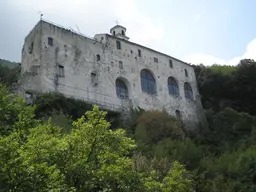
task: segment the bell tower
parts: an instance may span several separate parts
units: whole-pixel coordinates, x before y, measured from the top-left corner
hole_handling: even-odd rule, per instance
[[[112,28],[110,30],[111,35],[121,39],[129,40],[129,37],[126,36],[126,28],[122,26],[117,24],[118,25],[116,25]]]

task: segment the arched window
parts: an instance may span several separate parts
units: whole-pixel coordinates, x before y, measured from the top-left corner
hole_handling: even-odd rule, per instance
[[[185,76],[188,77],[188,72],[186,68],[185,71]]]
[[[124,30],[122,30],[122,35],[125,35]]]
[[[142,91],[147,93],[150,94],[156,94],[157,90],[156,92],[156,84],[155,80],[153,76],[149,71],[144,69],[143,71],[142,69],[140,76],[141,74],[141,81]]]
[[[119,98],[124,99],[128,99],[129,97],[128,90],[126,85],[122,80],[118,79],[116,81],[116,93]]]
[[[187,82],[184,83],[185,98],[188,99],[193,99],[193,92],[191,87],[189,83]]]
[[[169,77],[168,80],[168,84],[169,94],[170,94],[174,95],[179,96],[179,89],[177,81],[172,77]]]
[[[113,31],[113,35],[115,36],[115,31]]]
[[[96,56],[96,60],[99,61],[100,61],[100,55],[98,53]]]

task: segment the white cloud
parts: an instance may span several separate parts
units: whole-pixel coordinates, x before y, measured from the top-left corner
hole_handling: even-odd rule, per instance
[[[202,18],[205,13],[205,8],[202,7],[200,12],[195,15],[195,21],[198,22],[199,22],[201,18]]]
[[[186,56],[183,60],[190,63],[195,64],[201,64],[201,63],[205,65],[219,64],[222,65],[237,65],[241,59],[252,59],[256,60],[256,39],[253,39],[247,46],[245,52],[240,56],[238,56],[228,60],[221,59],[211,55],[197,53]]]
[[[131,40],[142,44],[150,44],[152,45],[159,42],[163,39],[164,34],[164,30],[163,25],[160,20],[151,18],[150,16],[142,12],[136,5],[135,1],[133,0],[123,0],[118,2],[120,2],[119,10],[118,8],[117,10],[117,14],[120,18],[121,24],[123,23],[127,26],[128,30],[128,35],[132,37]]]

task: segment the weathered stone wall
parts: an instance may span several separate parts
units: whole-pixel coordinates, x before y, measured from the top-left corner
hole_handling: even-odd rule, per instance
[[[128,107],[131,106],[135,107],[138,106],[145,109],[164,109],[171,114],[175,116],[175,110],[180,110],[183,121],[187,124],[187,128],[193,128],[195,124],[202,120],[202,115],[199,115],[198,110],[202,110],[201,103],[197,87],[196,78],[193,68],[179,60],[125,40],[118,39],[121,43],[121,50],[116,49],[116,42],[117,38],[107,34],[97,34],[94,39],[87,38],[65,29],[46,22],[41,21],[26,39],[22,56],[22,73],[32,70],[33,66],[39,65],[34,86],[34,89],[42,92],[53,91],[57,91],[69,96],[104,105],[104,104],[113,110],[117,110],[118,106]],[[141,69],[147,69],[151,71],[156,81],[157,87],[157,95],[151,95],[144,93],[141,88],[140,73]],[[117,97],[116,92],[115,82],[117,78],[123,79],[128,88],[130,101],[124,100]],[[178,83],[180,91],[180,97],[169,95],[167,80],[170,76],[174,77]],[[186,100],[184,93],[184,82],[189,82],[193,90],[195,100]],[[64,66],[64,77],[58,77],[58,65]],[[30,54],[26,51],[33,40],[34,44],[34,53]],[[53,38],[53,46],[48,45],[48,37]],[[96,83],[92,81],[92,73],[96,75]],[[173,63],[173,69],[169,65],[169,58]],[[97,61],[96,54],[100,54],[100,61]],[[123,68],[119,68],[119,61],[123,63]],[[141,58],[138,54],[138,49],[141,49]],[[154,57],[158,58],[158,63],[154,62]],[[188,72],[188,77],[185,76],[185,68]]]
[[[28,35],[25,39],[25,41],[22,49],[21,68],[21,78],[19,81],[19,87],[20,90],[22,94],[26,93],[24,92],[29,90],[39,92],[42,90],[42,84],[41,77],[42,79],[41,60],[41,28],[42,23],[40,21]]]

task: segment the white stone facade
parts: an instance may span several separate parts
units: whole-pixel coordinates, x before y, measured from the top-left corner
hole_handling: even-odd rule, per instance
[[[111,29],[111,34],[98,34],[92,39],[45,21],[41,20],[29,34],[25,39],[25,41],[22,52],[22,63],[21,88],[23,93],[30,92],[45,92],[54,91],[62,93],[67,96],[76,98],[100,105],[105,109],[114,110],[118,110],[122,108],[135,107],[139,106],[144,109],[164,109],[173,116],[180,112],[181,118],[188,128],[193,128],[195,125],[204,120],[204,115],[198,91],[194,69],[186,63],[167,55],[135,43],[129,41],[129,39],[126,35],[126,28],[118,25]],[[142,91],[141,76],[141,70],[146,69],[155,79],[156,87],[156,94],[148,94]],[[124,99],[117,96],[116,87],[116,80],[119,79],[124,82],[128,90],[128,95],[129,99]],[[168,83],[168,77],[174,77],[179,87],[179,95],[169,94]],[[193,92],[193,99],[189,99],[185,98],[184,83],[189,83]]]

